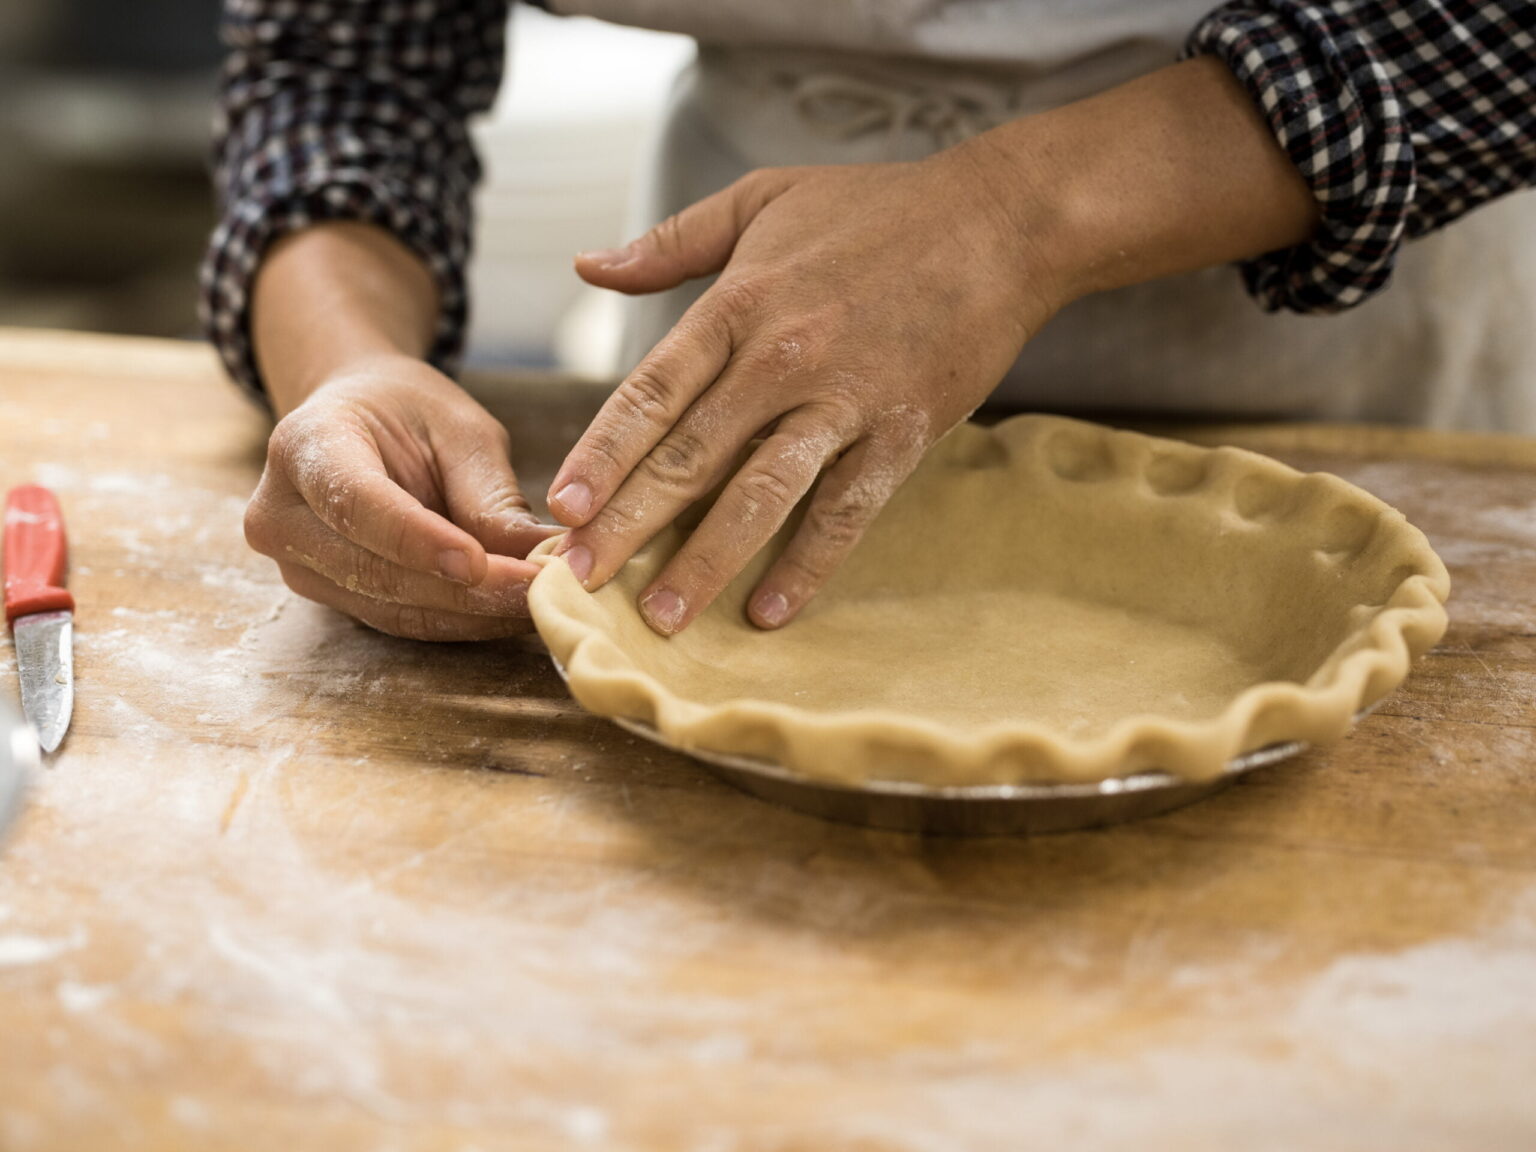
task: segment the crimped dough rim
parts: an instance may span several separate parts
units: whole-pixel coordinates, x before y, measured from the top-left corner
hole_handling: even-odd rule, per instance
[[[909,484],[944,484],[944,469],[1000,451],[1021,485],[1060,484],[1122,483],[1131,499],[1196,501],[1205,515],[1256,522],[1238,509],[1238,487],[1245,477],[1261,477],[1294,500],[1304,484],[1315,517],[1346,507],[1370,518],[1372,533],[1393,533],[1393,573],[1402,577],[1382,604],[1359,605],[1348,631],[1304,682],[1270,679],[1239,691],[1216,716],[1193,721],[1143,712],[1125,716],[1097,734],[1077,737],[1033,720],[1003,719],[968,729],[882,708],[816,712],[771,700],[740,699],[721,704],[694,701],[637,664],[614,638],[611,612],[636,612],[629,600],[585,591],[565,564],[548,555],[557,540],[546,541],[529,557],[543,567],[528,594],[531,613],[544,643],[565,668],[572,693],[589,712],[644,721],[677,747],[771,760],[814,780],[847,785],[875,780],[949,787],[1010,784],[1090,783],[1156,769],[1193,781],[1214,778],[1237,756],[1282,741],[1322,743],[1344,736],[1357,712],[1376,703],[1406,678],[1413,662],[1444,635],[1450,581],[1444,566],[1420,532],[1378,498],[1328,473],[1304,474],[1261,455],[1234,448],[1207,448],[1058,417],[1028,415],[988,428],[966,423],[949,434]]]

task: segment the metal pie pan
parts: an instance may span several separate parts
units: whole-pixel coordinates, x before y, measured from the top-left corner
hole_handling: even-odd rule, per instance
[[[724,781],[756,797],[828,820],[902,832],[958,836],[1029,835],[1103,827],[1159,815],[1209,797],[1249,772],[1291,758],[1310,747],[1303,740],[1275,743],[1231,759],[1220,774],[1210,780],[1190,781],[1162,771],[1146,771],[1128,776],[1087,783],[994,785],[939,787],[908,782],[873,780],[847,785],[813,779],[775,762],[703,749],[678,747],[649,723],[625,717],[607,717],[622,728],[649,741],[702,762]],[[562,680],[569,680],[561,661],[550,657]],[[1372,710],[1368,708],[1356,714],[1357,721]]]

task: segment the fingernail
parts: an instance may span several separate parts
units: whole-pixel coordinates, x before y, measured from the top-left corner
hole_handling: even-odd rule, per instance
[[[593,568],[593,557],[591,552],[585,545],[576,545],[568,548],[561,553],[575,576],[584,585],[590,576]]]
[[[579,253],[578,258],[606,268],[614,268],[629,262],[635,256],[630,247],[620,247],[595,250]]]
[[[788,615],[789,607],[786,597],[776,591],[759,595],[754,602],[753,610],[757,618],[762,624],[775,628],[783,624]]]
[[[681,598],[670,589],[662,588],[654,591],[640,601],[640,606],[643,613],[654,628],[666,635],[671,635],[679,629],[687,607]]]
[[[574,518],[584,519],[589,512],[592,502],[592,491],[586,483],[581,481],[573,481],[562,487],[554,496],[554,502],[559,504],[564,511]]]
[[[471,566],[468,554],[459,550],[443,550],[438,556],[438,570],[440,575],[452,581],[466,585],[471,584]]]

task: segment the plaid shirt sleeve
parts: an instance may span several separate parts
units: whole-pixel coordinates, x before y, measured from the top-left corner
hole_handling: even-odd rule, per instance
[[[386,227],[420,254],[438,280],[441,310],[431,359],[450,371],[461,349],[467,310],[464,274],[471,242],[471,193],[480,169],[465,125],[470,115],[488,108],[501,81],[508,0],[226,0],[223,34],[228,48],[216,133],[215,173],[222,213],[202,267],[203,324],[235,379],[259,398],[263,393],[252,355],[248,321],[250,284],[265,248],[278,236],[323,219],[359,219]],[[1236,0],[1215,10],[1192,32],[1187,52],[1218,54],[1249,89],[1322,205],[1323,220],[1312,242],[1249,262],[1242,270],[1250,290],[1266,308],[1326,313],[1352,307],[1386,285],[1403,239],[1426,234],[1498,195],[1536,183],[1536,0],[1334,0]]]
[[[1495,197],[1536,182],[1536,0],[1340,0],[1324,4],[1305,0],[1238,0],[1215,9],[1190,36],[1186,54],[1216,54],[1249,90],[1322,206],[1321,226],[1308,244],[1267,255],[1242,267],[1248,289],[1267,310],[1334,312],[1354,306],[1387,286],[1402,241],[1432,232]]]
[[[464,276],[471,243],[471,194],[481,170],[467,130],[468,117],[491,106],[502,75],[508,0],[225,0],[222,35],[228,49],[215,128],[214,178],[222,212],[201,268],[201,318],[232,377],[258,399],[265,400],[248,333],[250,287],[262,253],[277,237],[320,220],[345,219],[374,223],[391,231],[422,257],[437,281],[441,309],[430,359],[451,371],[461,350],[467,307]]]

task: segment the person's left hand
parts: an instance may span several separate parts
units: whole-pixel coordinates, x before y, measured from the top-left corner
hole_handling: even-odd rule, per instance
[[[634,552],[722,479],[749,441],[764,437],[687,542],[640,596],[640,611],[656,631],[672,635],[688,625],[768,541],[821,476],[801,527],[749,599],[749,617],[760,627],[774,628],[793,618],[850,552],[870,522],[936,439],[970,414],[996,385],[1026,342],[1059,307],[1059,294],[1014,210],[1017,186],[1001,193],[981,149],[960,147],[921,162],[760,170],[671,218],[626,248],[578,256],[577,271],[594,285],[630,293],[654,292],[723,269],[721,277],[615,391],[561,467],[549,492],[554,516],[574,529],[557,549],[589,590],[608,581]]]

